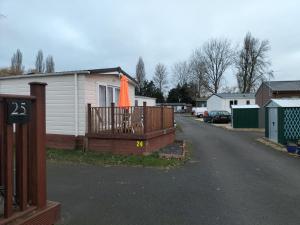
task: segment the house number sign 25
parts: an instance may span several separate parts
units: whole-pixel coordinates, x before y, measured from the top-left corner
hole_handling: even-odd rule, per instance
[[[7,123],[9,124],[18,123],[20,124],[29,122],[30,118],[31,108],[31,101],[29,100],[25,100],[14,99],[10,100],[7,100]]]

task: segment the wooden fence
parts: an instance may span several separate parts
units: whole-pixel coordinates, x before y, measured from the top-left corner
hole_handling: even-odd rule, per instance
[[[173,108],[165,107],[149,107],[145,104],[142,106],[135,106],[124,108],[114,106],[114,103],[112,103],[111,107],[92,107],[88,103],[88,133],[92,135],[111,134],[144,134],[152,132],[166,129],[174,127],[174,113]]]
[[[59,214],[59,204],[54,204],[49,205],[46,198],[46,152],[45,145],[46,141],[45,104],[45,84],[39,83],[30,83],[31,96],[5,95],[0,95],[0,198],[3,198],[4,202],[1,207],[0,218],[0,225],[7,224],[16,224],[12,222],[18,219],[18,224],[32,224],[30,221],[44,220],[43,225],[53,224],[57,221]],[[43,213],[41,216],[39,212]]]

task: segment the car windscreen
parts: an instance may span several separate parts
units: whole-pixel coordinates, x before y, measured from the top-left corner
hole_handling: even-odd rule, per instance
[[[231,114],[229,112],[225,111],[220,111],[219,110],[218,115],[224,115],[229,116]]]

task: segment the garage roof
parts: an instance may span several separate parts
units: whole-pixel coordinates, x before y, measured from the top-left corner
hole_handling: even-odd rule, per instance
[[[286,108],[291,107],[300,107],[300,98],[295,98],[293,99],[272,99],[267,103],[266,107],[288,107]]]
[[[268,86],[274,91],[300,91],[300,81],[298,80],[295,80],[291,81],[273,81],[263,82]]]

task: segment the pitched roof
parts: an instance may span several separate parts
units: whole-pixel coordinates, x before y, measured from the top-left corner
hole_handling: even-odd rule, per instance
[[[290,99],[292,98],[288,99],[272,99],[267,103],[266,107],[288,107],[286,108],[291,107],[300,107],[300,98],[294,98]]]
[[[119,74],[121,73],[128,77],[130,80],[136,84],[137,84],[137,81],[131,76],[127,73],[120,67],[115,67],[113,68],[92,69],[84,70],[66,71],[50,73],[42,73],[38,74],[32,73],[27,74],[17,75],[4,76],[0,77],[0,80],[16,78],[32,77],[47,76],[52,76],[71,75],[76,73],[79,74],[87,74],[85,75],[94,74],[99,74],[103,75],[108,74]]]
[[[270,87],[273,91],[300,91],[300,80],[295,80],[291,81],[268,81],[263,83]]]
[[[253,98],[253,99],[255,98],[255,94],[253,93],[216,93],[218,94],[214,94],[217,96],[224,99],[249,99]]]

